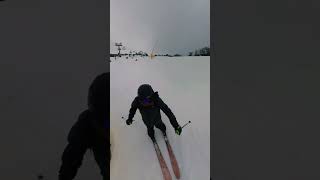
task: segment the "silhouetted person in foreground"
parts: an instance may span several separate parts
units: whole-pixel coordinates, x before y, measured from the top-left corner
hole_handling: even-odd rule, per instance
[[[154,142],[156,141],[154,135],[154,127],[156,127],[161,130],[164,136],[166,136],[166,127],[164,123],[162,121],[160,110],[162,110],[168,117],[171,124],[175,130],[176,134],[180,135],[182,131],[181,127],[178,123],[175,116],[172,112],[170,108],[164,103],[160,97],[159,98],[158,92],[154,92],[152,88],[149,84],[142,84],[138,89],[138,95],[133,101],[130,108],[129,113],[128,119],[126,121],[127,125],[131,125],[133,121],[133,118],[138,108],[140,112],[144,123],[146,125],[148,134],[152,141]]]
[[[103,180],[108,180],[110,168],[109,170],[111,156],[109,134],[110,134],[109,123],[110,123],[109,119],[110,115],[109,111],[110,107],[109,102],[110,97],[109,94],[110,84],[109,73],[105,73],[96,77],[89,89],[88,102],[88,109],[84,111],[80,114],[78,119],[71,129],[68,135],[68,144],[65,149],[62,156],[62,163],[59,172],[59,180],[72,180],[76,176],[78,168],[80,167],[85,153],[88,149],[92,150],[96,161],[100,169]]]

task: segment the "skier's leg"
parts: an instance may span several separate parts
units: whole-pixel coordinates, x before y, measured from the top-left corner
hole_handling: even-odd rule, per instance
[[[68,144],[63,153],[62,158],[62,163],[59,172],[59,180],[71,180],[75,177],[78,170],[82,163],[82,160],[84,155],[86,151],[89,146],[88,139],[88,125],[85,113],[82,113],[79,118],[78,120],[73,126],[70,131],[68,135]]]
[[[152,141],[154,142],[155,141],[154,132],[154,128],[152,127],[146,127],[148,128],[147,132],[148,130],[148,134]]]
[[[111,150],[108,147],[108,144],[104,142],[100,143],[102,144],[94,145],[92,148],[94,155],[96,161],[100,169],[100,172],[103,178],[103,180],[105,180],[109,179],[110,175],[110,157],[108,157],[108,149]]]
[[[164,135],[166,135],[166,127],[164,123],[160,120],[161,121],[158,121],[155,125],[157,128],[161,130]]]
[[[59,180],[70,180],[74,179],[79,168],[81,166],[83,157],[86,151],[87,147],[76,144],[69,143],[65,149],[62,156],[62,164],[59,171]]]

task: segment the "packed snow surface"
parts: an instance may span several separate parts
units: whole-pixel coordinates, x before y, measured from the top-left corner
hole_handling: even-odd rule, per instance
[[[158,57],[151,59],[148,57],[138,57],[130,58],[122,57],[115,60],[112,56],[110,69],[111,75],[111,134],[112,152],[111,167],[110,171],[112,180],[162,180],[163,178],[154,148],[147,134],[147,130],[141,119],[141,115],[137,109],[133,124],[128,127],[125,122],[131,103],[137,94],[137,88],[142,84],[150,84],[163,100],[172,110],[181,126],[190,121],[192,122],[184,128],[180,136],[176,135],[167,117],[162,112],[162,120],[166,124],[168,137],[180,167],[181,175],[181,180],[205,180],[210,179],[210,57]],[[174,180],[175,178],[172,169],[166,146],[160,130],[155,129],[155,135],[163,155]]]

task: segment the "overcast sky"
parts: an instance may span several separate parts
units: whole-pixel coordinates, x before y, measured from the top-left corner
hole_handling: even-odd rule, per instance
[[[114,48],[114,42],[121,42],[127,47],[133,50],[141,50],[150,53],[154,47],[156,53],[170,53],[168,54],[178,53],[185,54],[190,51],[209,45],[210,41],[210,0],[128,0],[110,0],[110,13],[111,17],[110,26],[111,52]]]

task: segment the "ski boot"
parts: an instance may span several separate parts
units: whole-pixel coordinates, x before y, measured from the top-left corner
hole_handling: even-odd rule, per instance
[[[155,137],[150,137],[153,143],[156,143]]]
[[[161,132],[163,133],[163,136],[166,142],[168,140],[167,137],[166,131]]]

